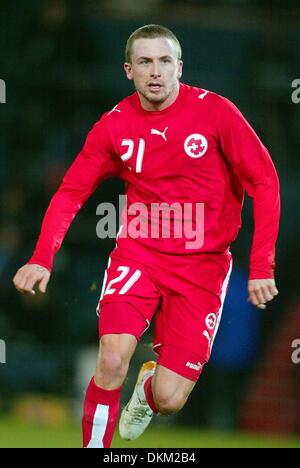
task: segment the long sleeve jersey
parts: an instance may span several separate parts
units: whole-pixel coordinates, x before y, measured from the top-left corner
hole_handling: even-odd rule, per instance
[[[177,208],[171,211],[174,224],[170,228],[169,236],[153,233],[153,228],[134,239],[150,249],[176,255],[195,255],[204,253],[223,253],[229,250],[231,244],[236,238],[241,225],[241,215],[245,190],[253,199],[254,221],[254,231],[250,257],[250,279],[274,278],[275,258],[275,246],[278,233],[280,209],[279,183],[275,168],[267,150],[236,106],[227,99],[215,93],[180,83],[179,93],[173,104],[161,111],[147,111],[142,108],[137,92],[125,98],[111,110],[103,115],[88,134],[85,144],[66,174],[61,185],[51,201],[44,218],[40,235],[33,255],[28,263],[36,263],[51,270],[54,256],[59,249],[73,219],[88,198],[104,179],[115,176],[125,181],[127,200],[124,216],[127,227],[136,215],[128,208],[140,203],[148,209],[149,219],[142,229],[146,230],[152,221],[160,226],[164,216],[153,215],[152,207],[164,205]],[[192,241],[184,232],[181,236],[174,235],[176,217],[190,218],[191,228],[197,228],[197,214],[201,213],[202,238],[195,248],[187,248],[187,241]],[[126,243],[126,236],[120,236],[116,242]],[[185,206],[193,207],[186,212]]]

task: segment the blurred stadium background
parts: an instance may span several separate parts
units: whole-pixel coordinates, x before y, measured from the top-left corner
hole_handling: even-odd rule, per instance
[[[300,126],[300,105],[292,103],[292,81],[300,77],[300,6],[298,1],[201,0],[88,0],[4,1],[0,2],[0,78],[6,82],[6,104],[0,104],[1,203],[0,218],[0,337],[6,344],[6,364],[0,364],[0,447],[17,447],[80,446],[80,417],[84,389],[93,370],[97,347],[97,320],[95,311],[108,254],[114,244],[113,240],[99,240],[96,236],[96,205],[102,201],[117,201],[124,188],[118,180],[107,181],[89,200],[76,219],[57,257],[48,294],[34,298],[16,294],[11,281],[14,273],[31,256],[44,212],[66,169],[79,151],[90,128],[97,119],[133,89],[122,71],[123,53],[127,37],[137,27],[152,22],[164,24],[174,30],[183,46],[184,82],[215,91],[233,100],[241,109],[269,149],[279,173],[282,193],[282,218],[277,250],[277,279],[280,295],[264,312],[255,310],[247,302],[247,272],[253,225],[251,200],[246,199],[243,215],[244,227],[232,248],[235,264],[222,322],[211,360],[184,410],[169,419],[156,418],[151,428],[135,445],[128,445],[116,437],[114,446],[176,447],[265,446],[300,446],[300,365],[292,362],[292,341],[300,338],[299,246]],[[143,339],[134,358],[122,397],[123,404],[130,394],[141,362],[152,357],[150,329]]]

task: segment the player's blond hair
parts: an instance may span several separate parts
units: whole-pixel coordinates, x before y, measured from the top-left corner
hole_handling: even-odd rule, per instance
[[[155,24],[148,24],[134,31],[130,36],[127,41],[125,52],[125,60],[127,63],[131,63],[132,48],[134,41],[141,38],[145,39],[150,38],[150,39],[159,38],[166,38],[172,40],[175,44],[177,49],[178,55],[178,60],[180,60],[182,53],[180,44],[177,38],[173,32],[167,28],[163,26]]]

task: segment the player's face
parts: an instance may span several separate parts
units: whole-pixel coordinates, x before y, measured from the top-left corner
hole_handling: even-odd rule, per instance
[[[124,67],[128,79],[133,80],[136,89],[140,97],[142,106],[147,110],[161,110],[167,107],[174,102],[178,94],[179,88],[179,80],[182,75],[182,63],[178,58],[178,51],[176,45],[171,39],[163,38],[157,38],[153,39],[138,39],[134,41],[132,48],[131,63],[125,63]]]

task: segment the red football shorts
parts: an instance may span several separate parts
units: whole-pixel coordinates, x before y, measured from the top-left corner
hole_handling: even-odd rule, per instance
[[[232,266],[231,254],[204,254],[174,255],[150,251],[139,245],[129,249],[117,247],[111,254],[104,279],[101,297],[98,305],[99,323],[99,335],[128,333],[134,335],[138,341],[149,325],[155,313],[153,349],[158,355],[159,364],[195,382],[200,375],[204,364],[208,362],[213,344],[219,325]]]

